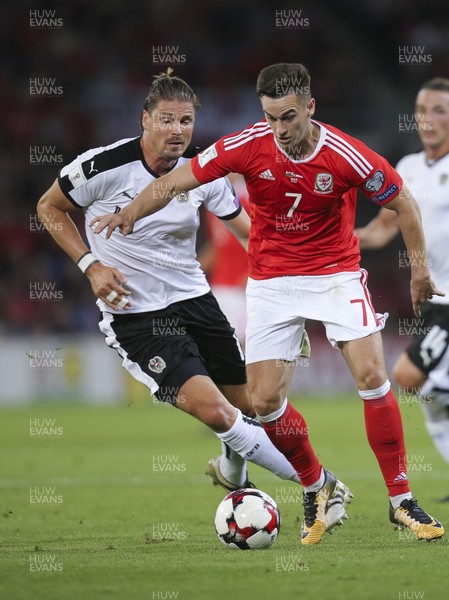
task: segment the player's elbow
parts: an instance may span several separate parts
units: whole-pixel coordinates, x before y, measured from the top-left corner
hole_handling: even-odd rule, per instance
[[[50,212],[50,199],[48,193],[46,193],[42,195],[37,204],[36,209],[38,216],[40,217]]]

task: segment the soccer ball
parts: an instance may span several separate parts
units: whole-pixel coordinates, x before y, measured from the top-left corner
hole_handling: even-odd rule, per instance
[[[215,528],[219,539],[230,548],[243,550],[268,548],[272,545],[278,536],[281,522],[280,512],[274,500],[267,494],[259,490],[243,488],[229,493],[218,506],[215,518]]]

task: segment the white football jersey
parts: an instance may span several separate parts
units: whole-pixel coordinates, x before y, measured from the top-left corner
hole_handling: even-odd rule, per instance
[[[141,190],[159,176],[146,165],[140,143],[140,138],[132,138],[119,141],[109,146],[89,150],[61,169],[58,180],[62,190],[73,203],[85,210],[85,222],[87,238],[93,255],[105,265],[118,268],[127,279],[126,287],[132,292],[130,299],[132,306],[129,310],[116,310],[117,313],[137,313],[162,309],[175,302],[200,296],[208,292],[210,288],[196,258],[196,236],[200,221],[199,209],[202,204],[219,218],[226,220],[236,217],[242,209],[229,181],[223,178],[177,196],[163,209],[154,214],[137,221],[132,234],[124,237],[117,229],[107,241],[104,232],[95,235],[89,225],[92,219],[102,214],[118,212],[132,201]],[[111,310],[102,300],[96,300],[101,311]],[[190,159],[181,157],[175,166],[180,166]]]
[[[445,297],[434,296],[431,302],[441,304],[449,304],[449,252],[448,248],[449,232],[449,154],[434,162],[428,162],[424,151],[409,155],[400,160],[396,168],[399,173],[419,204],[421,212],[431,275],[438,289],[446,293]]]

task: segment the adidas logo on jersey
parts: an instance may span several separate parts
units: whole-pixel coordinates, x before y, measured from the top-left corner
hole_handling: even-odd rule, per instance
[[[270,170],[271,169],[266,169],[266,170],[259,174],[259,178],[270,180],[275,180],[275,178],[272,174]]]

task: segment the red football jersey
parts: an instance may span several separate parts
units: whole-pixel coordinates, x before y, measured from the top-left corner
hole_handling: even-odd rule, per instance
[[[319,141],[312,155],[304,160],[293,160],[279,147],[269,126],[264,119],[240,132],[222,138],[191,160],[193,175],[203,184],[232,172],[241,173],[245,178],[250,204],[251,228],[249,250],[249,273],[252,278],[259,279],[290,275],[322,275],[359,269],[360,256],[358,240],[353,234],[357,194],[356,187],[377,204],[384,204],[396,197],[402,186],[402,179],[385,158],[377,154],[360,141],[329,125],[314,121],[321,129]]]

